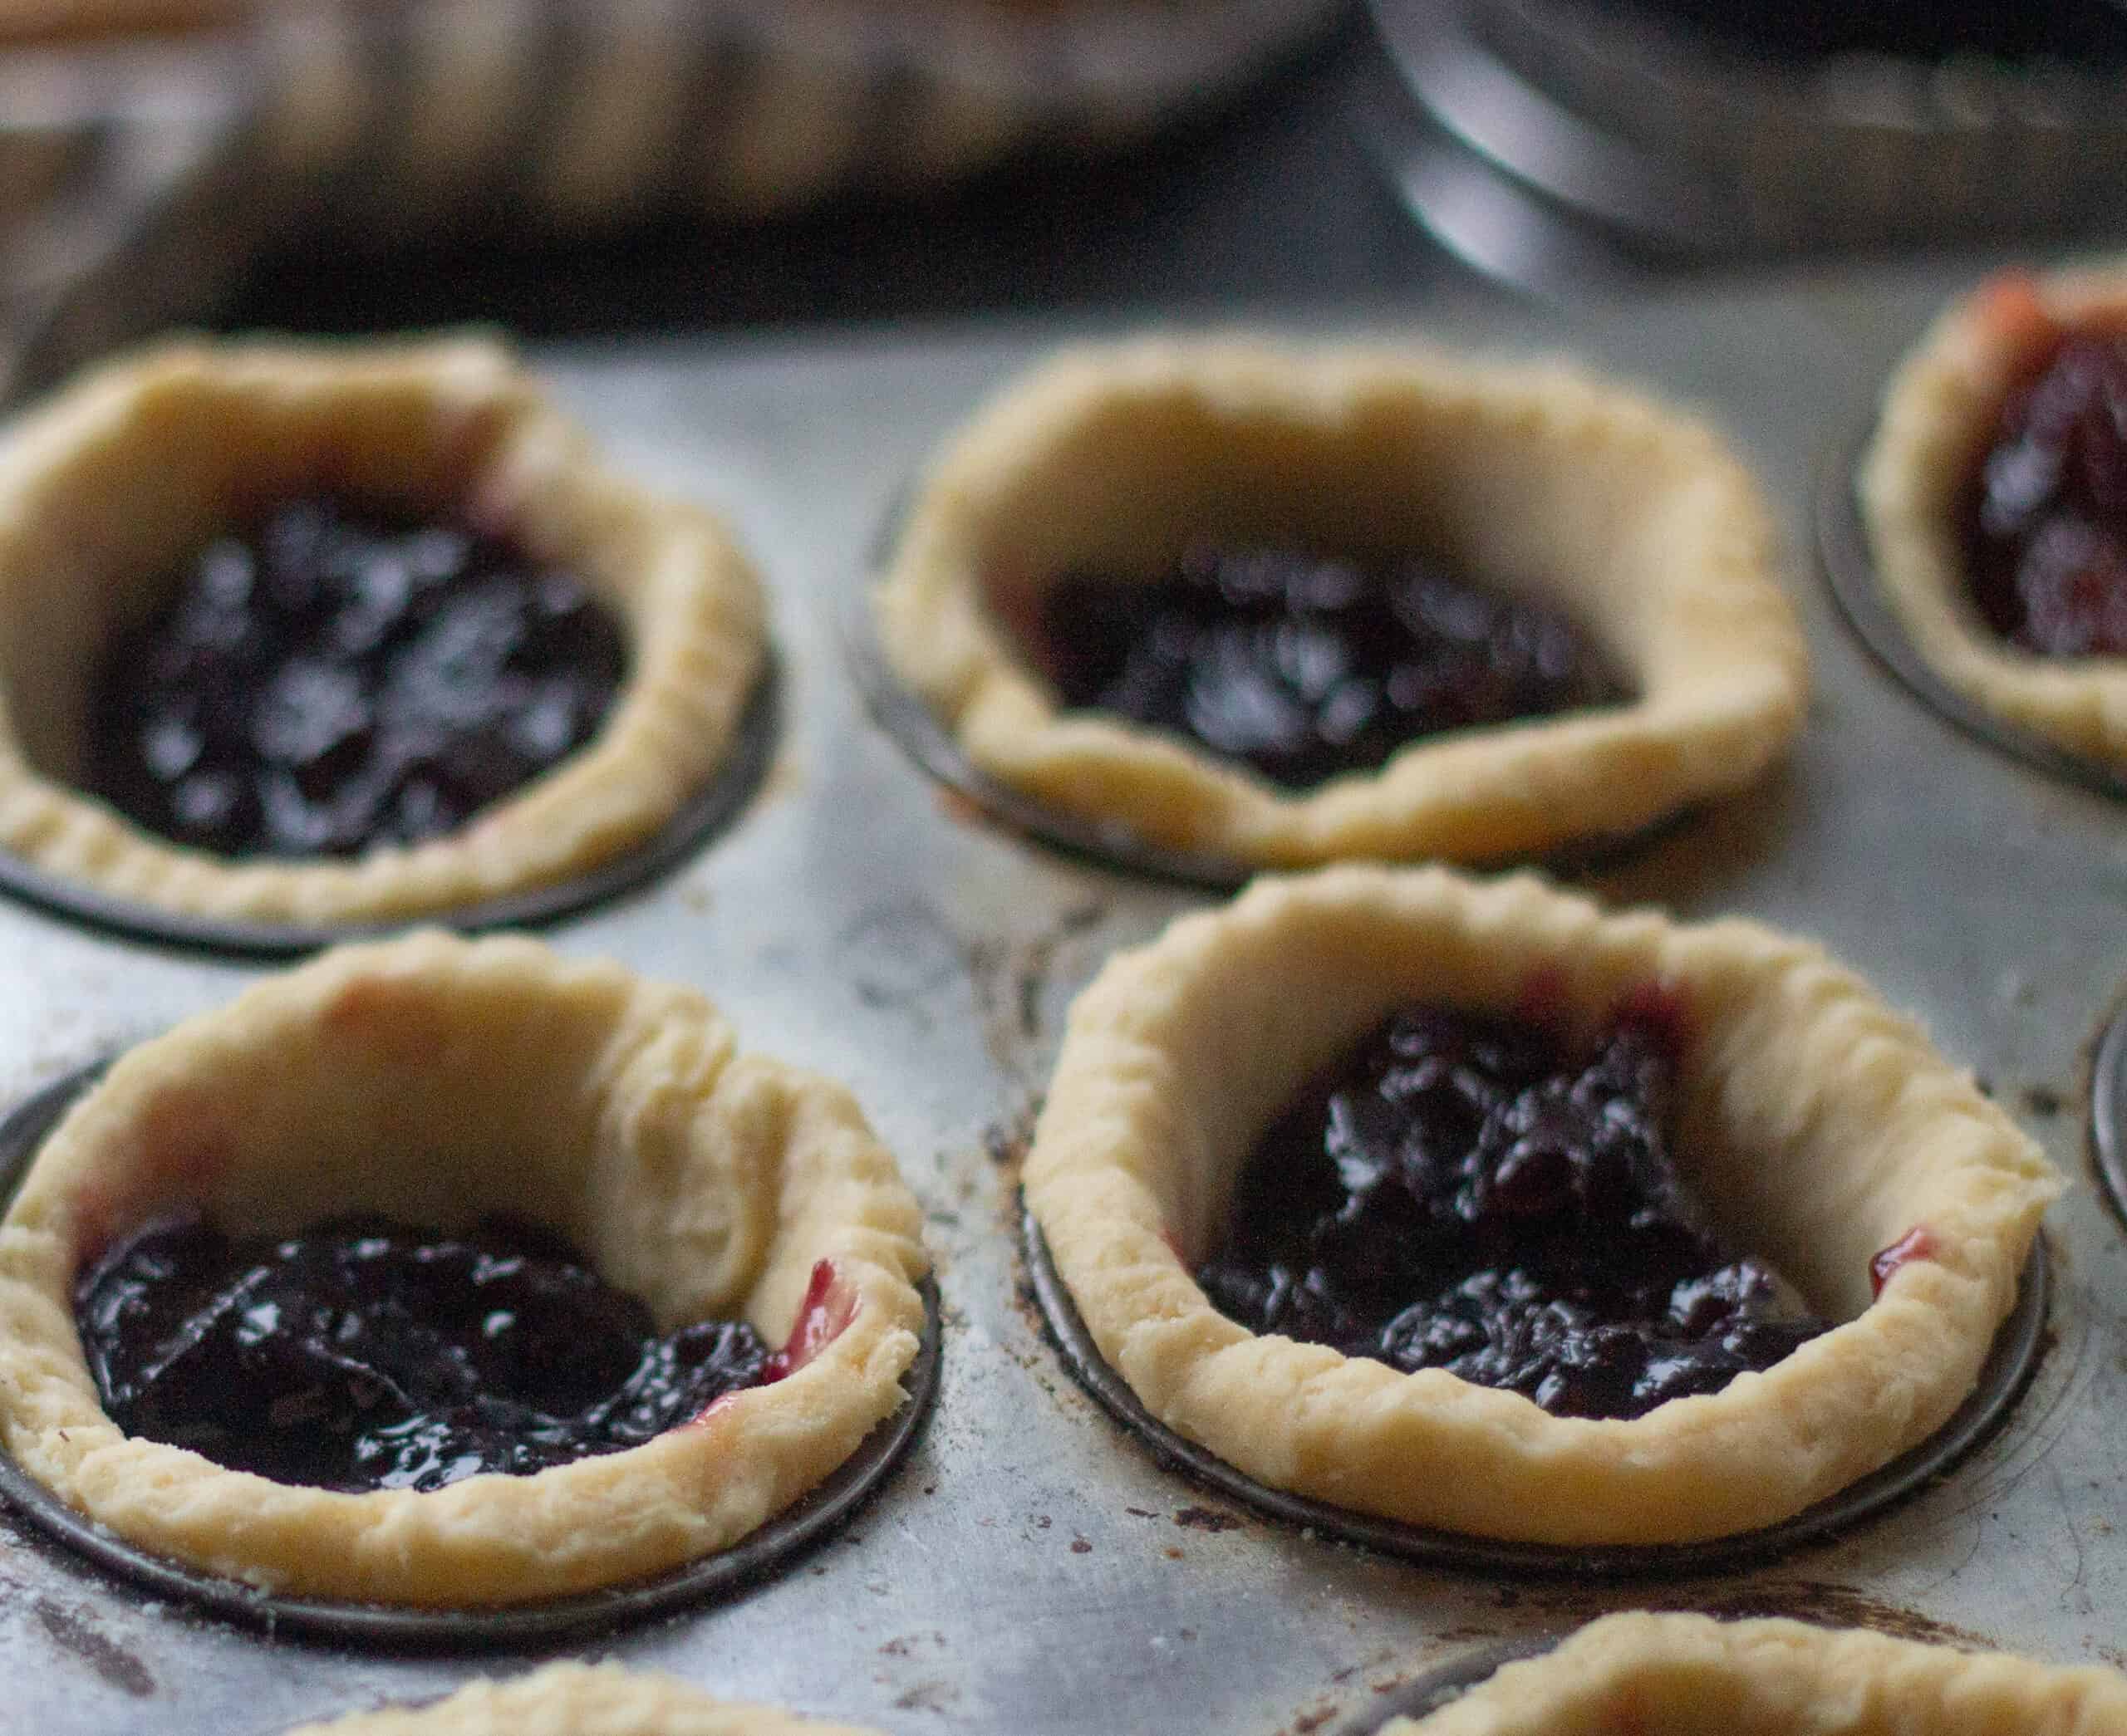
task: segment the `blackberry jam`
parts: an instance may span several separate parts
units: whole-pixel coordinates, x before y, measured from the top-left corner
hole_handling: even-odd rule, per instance
[[[1089,575],[1067,576],[1043,595],[1039,660],[1068,707],[1106,710],[1188,738],[1288,788],[1304,789],[1348,772],[1377,767],[1407,742],[1446,731],[1622,702],[1628,692],[1583,634],[1555,612],[1477,590],[1422,558],[1378,567],[1284,549],[1194,552],[1172,573],[1147,584],[1110,582]]]
[[[378,844],[409,845],[448,832],[577,749],[598,729],[626,674],[626,646],[616,617],[573,576],[533,562],[507,541],[464,527],[324,498],[292,501],[207,544],[164,589],[161,606],[110,646],[92,689],[86,787],[145,828],[176,842],[228,856],[348,856]]]
[[[435,1489],[479,1473],[524,1474],[638,1444],[697,1415],[722,1395],[779,1378],[787,1363],[743,1322],[700,1322],[660,1336],[642,1303],[604,1284],[558,1237],[523,1219],[493,1216],[462,1234],[444,1235],[375,1218],[341,1219],[296,1237],[233,1239],[199,1219],[150,1225],[111,1250],[79,1280],[74,1305],[86,1354],[108,1415],[128,1434],[193,1449],[224,1466],[287,1483],[337,1490]]]
[[[1678,1052],[1674,1013],[1658,1008],[1624,1012],[1584,1054],[1541,1025],[1417,1005],[1398,1011],[1302,1093],[1263,1137],[1240,1179],[1227,1242],[1198,1268],[1196,1277],[1220,1312],[1260,1332],[1282,1334],[1411,1371],[1437,1366],[1473,1382],[1520,1393],[1560,1416],[1633,1418],[1673,1398],[1718,1390],[1741,1371],[1766,1369],[1831,1324],[1805,1312],[1768,1268],[1722,1246],[1692,1206],[1670,1160],[1666,1131]]]
[[[1989,626],[2010,644],[2044,655],[2127,655],[2127,335],[2064,333],[2005,402],[1983,458],[1965,488],[1961,512],[1967,566],[1973,599]]]

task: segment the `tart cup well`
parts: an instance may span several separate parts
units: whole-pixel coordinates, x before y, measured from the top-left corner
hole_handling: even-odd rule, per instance
[[[162,1557],[269,1591],[428,1608],[520,1604],[636,1581],[726,1548],[821,1483],[898,1407],[924,1322],[918,1208],[846,1091],[779,1062],[737,1054],[729,1026],[693,992],[643,983],[614,965],[567,962],[521,937],[465,941],[432,933],[332,952],[125,1055],[47,1137],[0,1228],[0,1440],[23,1472],[123,1541]],[[115,1238],[155,1218],[194,1209],[231,1231],[287,1233],[350,1210],[449,1228],[499,1210],[526,1215],[566,1235],[607,1282],[643,1299],[662,1328],[701,1317],[743,1317],[790,1355],[787,1377],[731,1395],[643,1445],[523,1476],[479,1475],[435,1491],[325,1492],[228,1470],[189,1450],[124,1434],[101,1410],[71,1307],[77,1273]]]
[[[2034,1145],[1908,1022],[1815,947],[1740,920],[1683,926],[1649,910],[1614,915],[1526,875],[1480,884],[1447,871],[1349,867],[1259,883],[1229,907],[1181,919],[1152,944],[1113,959],[1075,1004],[1025,1171],[1025,1194],[1060,1275],[1100,1351],[1155,1419],[1263,1484],[1384,1518],[1496,1539],[1565,1546],[1685,1543],[1772,1526],[1888,1463],[1940,1428],[1974,1385],[2058,1179]],[[1675,1005],[1682,1035],[1673,1144],[1686,1179],[1728,1243],[1764,1258],[1838,1326],[1769,1369],[1628,1420],[1555,1418],[1519,1395],[1250,1331],[1214,1310],[1190,1273],[1218,1240],[1238,1174],[1260,1134],[1301,1087],[1395,1008],[1413,1002],[1545,1017],[1585,1030],[1649,992]],[[1905,1253],[1872,1302],[1872,1261],[1894,1247]]]
[[[14,424],[0,443],[0,844],[37,870],[123,904],[190,917],[287,925],[377,924],[507,898],[597,869],[654,836],[709,784],[729,754],[766,658],[764,598],[751,567],[717,518],[693,505],[652,495],[600,464],[587,440],[499,346],[470,339],[413,345],[174,344],[104,366]],[[85,757],[90,692],[101,655],[116,631],[150,613],[172,568],[215,534],[282,499],[322,492],[454,516],[574,571],[621,617],[628,642],[629,674],[601,728],[582,748],[445,836],[410,847],[379,846],[353,860],[232,861],[160,839],[73,787]]]
[[[1746,786],[1781,756],[1800,723],[1806,692],[1806,652],[1791,604],[1774,576],[1773,532],[1756,485],[1713,435],[1695,422],[1560,365],[1478,363],[1418,349],[1294,347],[1231,339],[1154,341],[1069,351],[1004,392],[947,445],[915,495],[873,597],[882,653],[980,772],[1078,820],[1153,846],[1259,867],[1307,866],[1343,857],[1497,859],[1640,829],[1686,804]],[[1621,706],[1455,733],[1406,746],[1380,767],[1294,794],[1173,737],[1093,711],[1065,711],[1029,655],[1044,588],[1074,572],[1150,581],[1195,547],[1270,545],[1383,560],[1419,550],[1447,559],[1472,579],[1563,611],[1627,674],[1638,698]]]
[[[1886,388],[1874,432],[1858,465],[1855,488],[1879,589],[1918,658],[1943,684],[1992,717],[2056,748],[2118,769],[2127,759],[2127,657],[2046,657],[2004,642],[1983,620],[1969,590],[1958,523],[1958,499],[1986,451],[2004,402],[2062,330],[2093,327],[2127,333],[2127,267],[2033,276],[2020,271],[1999,274],[1943,312],[1895,370]]]
[[[720,1700],[671,1677],[605,1665],[560,1661],[507,1681],[476,1680],[440,1701],[416,1708],[388,1708],[302,1725],[287,1736],[585,1736],[594,1731],[597,1736],[877,1736],[875,1731],[797,1717],[777,1709]]]
[[[1543,1655],[1505,1662],[1495,1673],[1420,1718],[1398,1716],[1368,1729],[1383,1736],[1589,1736],[1628,1729],[1648,1736],[1998,1736],[2008,1732],[2096,1736],[2127,1721],[2127,1678],[2107,1669],[2051,1666],[2007,1654],[1964,1651],[1864,1631],[1830,1629],[1781,1618],[1722,1622],[1701,1615],[1630,1612],[1599,1620]]]

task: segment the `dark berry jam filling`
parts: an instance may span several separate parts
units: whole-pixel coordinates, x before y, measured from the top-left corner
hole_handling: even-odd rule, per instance
[[[194,1449],[225,1466],[287,1483],[339,1490],[435,1489],[479,1473],[524,1474],[638,1444],[700,1414],[722,1395],[779,1377],[795,1365],[742,1322],[700,1322],[660,1336],[641,1302],[606,1285],[554,1234],[522,1219],[494,1216],[462,1234],[445,1235],[370,1217],[339,1219],[296,1237],[233,1239],[199,1219],[151,1225],[111,1250],[78,1282],[75,1308],[87,1360],[109,1415],[127,1434]]]
[[[1768,1268],[1722,1246],[1688,1200],[1671,1160],[1666,1130],[1678,1056],[1674,1012],[1654,1006],[1627,1008],[1586,1054],[1543,1025],[1421,1006],[1400,1010],[1300,1096],[1264,1136],[1239,1181],[1229,1239],[1196,1273],[1216,1307],[1251,1329],[1318,1342],[1408,1371],[1438,1366],[1472,1382],[1521,1393],[1556,1415],[1633,1418],[1673,1398],[1718,1390],[1741,1371],[1766,1369],[1830,1324],[1809,1313]]]
[[[2061,334],[2005,402],[1987,449],[1966,489],[1962,513],[1969,582],[1975,601],[1988,625],[2004,639],[2029,651],[2058,656],[2127,654],[2127,334]]]
[[[1282,549],[1192,552],[1170,574],[1147,584],[1119,584],[1083,574],[1065,576],[1043,595],[1039,659],[1067,706],[1107,710],[1188,738],[1288,788],[1307,788],[1347,772],[1378,767],[1405,743],[1441,732],[1620,702],[1628,692],[1582,633],[1551,611],[1477,590],[1421,558],[1378,567]]]
[[[616,616],[573,576],[537,564],[505,540],[468,528],[325,498],[293,501],[207,544],[169,583],[159,610],[110,646],[92,694],[86,787],[145,827],[179,843],[231,856],[350,856],[376,844],[410,844],[449,831],[581,746],[600,727],[626,672],[626,648]]]

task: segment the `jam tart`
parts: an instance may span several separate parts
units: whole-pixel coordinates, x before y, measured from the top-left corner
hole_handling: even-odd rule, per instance
[[[2127,1724],[2127,1679],[2110,1670],[2051,1666],[2006,1654],[1964,1651],[1864,1631],[1838,1631],[1780,1618],[1720,1622],[1701,1615],[1630,1613],[1602,1618],[1541,1657],[1505,1665],[1491,1677],[1425,1718],[1389,1722],[1382,1736],[1565,1736],[1628,1729],[1653,1736],[1685,1736],[1717,1730],[1746,1736],[1982,1736],[2044,1731],[2051,1736],[2097,1736]]]
[[[123,902],[191,917],[314,925],[391,922],[543,887],[597,868],[650,839],[723,765],[766,657],[764,599],[750,566],[714,516],[616,475],[502,348],[471,338],[412,345],[174,344],[104,366],[16,423],[0,448],[0,843],[39,870]]]
[[[2001,273],[1943,312],[1892,375],[1855,479],[1879,590],[1918,655],[1946,686],[1997,718],[2077,756],[2116,766],[2127,759],[2127,453],[2118,449],[2117,422],[2127,398],[2127,279],[2116,269]]]
[[[1564,365],[1476,362],[1417,348],[1299,348],[1238,339],[1147,341],[1068,351],[1006,390],[949,444],[921,483],[873,598],[882,653],[980,773],[1077,821],[1150,845],[1249,866],[1301,866],[1344,857],[1499,859],[1642,828],[1684,806],[1747,786],[1781,755],[1802,719],[1807,655],[1792,608],[1776,576],[1771,522],[1754,482],[1707,428]],[[1085,696],[1075,666],[1108,629],[1098,608],[1067,619],[1075,598],[1154,590],[1175,599],[1145,635],[1172,645],[1178,627],[1232,678],[1154,667],[1152,681],[1198,690],[1158,702],[1167,714],[1223,710],[1246,736],[1266,712],[1299,709],[1311,736],[1378,740],[1386,761],[1309,782]],[[1262,589],[1263,568],[1298,567],[1299,618],[1206,627],[1176,586],[1209,562],[1209,593]],[[1569,629],[1585,641],[1585,660],[1615,674],[1524,698],[1530,666],[1557,664]],[[1383,639],[1372,615],[1400,617],[1416,637],[1407,665],[1375,670],[1364,657]],[[1477,686],[1506,695],[1472,711],[1462,700]]]
[[[1676,1544],[1759,1529],[1798,1513],[1928,1438],[1972,1390],[2058,1179],[2033,1145],[1914,1028],[1815,947],[1740,920],[1687,926],[1648,910],[1613,914],[1525,875],[1482,884],[1446,870],[1348,866],[1259,882],[1230,906],[1182,918],[1152,944],[1113,959],[1074,1005],[1025,1170],[1026,1201],[1100,1353],[1155,1418],[1263,1484],[1372,1515],[1486,1537],[1560,1546]],[[1668,1118],[1682,1180],[1721,1238],[1784,1277],[1823,1320],[1776,1361],[1631,1415],[1551,1414],[1528,1395],[1335,1344],[1253,1329],[1216,1307],[1199,1277],[1229,1239],[1250,1150],[1369,1034],[1412,1003],[1496,1020],[1530,1019],[1596,1048],[1619,1028],[1652,1022],[1676,1062]],[[1568,1145],[1533,1154],[1560,1188],[1578,1186]],[[1355,1134],[1334,1150],[1348,1182],[1369,1160]]]
[[[521,936],[466,941],[429,930],[390,942],[337,949],[130,1052],[70,1111],[42,1145],[0,1229],[0,1439],[18,1465],[83,1514],[139,1548],[275,1592],[434,1608],[529,1601],[634,1581],[731,1545],[823,1481],[900,1405],[923,1322],[919,1209],[848,1093],[814,1075],[736,1051],[729,1027],[702,997],[603,964],[569,962]],[[602,1280],[641,1302],[659,1330],[707,1319],[741,1321],[778,1351],[772,1371],[638,1443],[521,1474],[475,1474],[438,1488],[320,1488],[224,1468],[200,1451],[124,1433],[104,1409],[76,1321],[76,1287],[140,1228],[193,1214],[232,1231],[290,1237],[352,1213],[461,1232],[500,1212],[533,1223],[582,1249]]]

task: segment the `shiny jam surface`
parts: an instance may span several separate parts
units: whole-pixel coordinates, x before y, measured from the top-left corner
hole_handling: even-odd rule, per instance
[[[143,826],[174,841],[229,856],[350,856],[377,844],[410,844],[448,832],[581,746],[602,723],[626,672],[626,646],[617,619],[577,577],[533,562],[508,541],[469,529],[320,497],[282,504],[247,527],[215,537],[172,578],[159,610],[108,647],[93,695],[86,787]]]
[[[1680,1042],[1676,1010],[1653,1001],[1625,1009],[1585,1052],[1540,1023],[1415,1005],[1398,1012],[1301,1094],[1262,1138],[1239,1181],[1229,1238],[1196,1273],[1215,1307],[1252,1329],[1324,1344],[1407,1371],[1439,1366],[1473,1382],[1521,1393],[1556,1415],[1633,1418],[1670,1399],[1720,1390],[1741,1371],[1766,1369],[1831,1324],[1810,1314],[1768,1268],[1722,1246],[1687,1198],[1670,1158],[1666,1128]]]
[[[777,1378],[789,1369],[744,1322],[700,1322],[660,1336],[642,1303],[605,1285],[558,1236],[523,1219],[494,1216],[449,1236],[370,1217],[338,1219],[295,1237],[233,1239],[198,1219],[150,1225],[108,1252],[77,1283],[75,1309],[88,1361],[108,1413],[125,1433],[194,1449],[228,1468],[329,1490],[435,1489],[482,1472],[523,1474],[637,1444],[698,1415],[724,1395]]]
[[[1347,772],[1378,767],[1405,743],[1446,731],[1621,702],[1628,690],[1584,635],[1556,613],[1474,588],[1422,558],[1378,567],[1288,550],[1251,549],[1191,552],[1172,573],[1142,585],[1069,575],[1044,592],[1037,658],[1068,707],[1106,710],[1186,737],[1289,788],[1306,788]]]
[[[1986,452],[1965,489],[1961,513],[1969,581],[1975,603],[1992,630],[2016,646],[2046,655],[2127,655],[2127,333],[2061,334],[2004,403]]]

